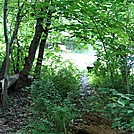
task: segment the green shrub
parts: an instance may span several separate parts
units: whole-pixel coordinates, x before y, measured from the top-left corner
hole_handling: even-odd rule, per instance
[[[46,56],[45,63],[42,69],[41,78],[40,80],[35,80],[31,86],[30,89],[32,94],[34,98],[31,106],[34,113],[36,113],[35,116],[29,125],[24,130],[25,133],[32,133],[36,134],[40,133],[51,134],[66,134],[69,130],[69,124],[72,119],[77,115],[76,111],[75,104],[72,103],[73,101],[74,96],[78,96],[80,83],[80,74],[79,70],[75,67],[74,67],[72,63],[68,61],[63,62],[61,57],[57,56],[53,53],[47,51]]]
[[[34,99],[31,107],[33,112],[36,113],[35,116],[31,122],[24,130],[25,133],[32,133],[36,134],[40,133],[51,134],[49,133],[58,134],[63,134],[67,133],[68,130],[69,132],[69,124],[73,118],[77,115],[76,111],[75,104],[72,104],[72,101],[73,97],[71,98],[68,92],[68,97],[63,99],[57,90],[56,90],[52,87],[50,82],[46,83],[43,84],[46,85],[46,88],[44,89],[45,86],[39,86],[40,82],[35,82],[31,88],[33,89],[32,92],[34,96]],[[72,93],[74,94],[73,96],[77,94],[78,93]]]
[[[92,111],[94,113],[100,113],[104,116],[113,120],[113,127],[118,127],[125,130],[130,129],[134,130],[134,95],[128,94],[119,93],[119,92],[114,89],[104,88],[99,88],[94,95],[91,96],[82,101],[83,105],[83,108],[88,111]]]
[[[62,57],[59,55],[55,55],[57,54],[48,51],[46,54],[44,67],[42,68],[42,72],[41,76],[43,81],[47,79],[49,82],[50,80],[53,86],[54,86],[55,90],[59,91],[59,93],[62,97],[66,97],[68,92],[71,92],[78,91],[80,86],[80,78],[81,74],[77,67],[72,64],[69,60],[63,61]]]
[[[133,70],[127,62],[126,57],[127,54],[126,53],[124,58],[124,56],[122,56],[118,59],[114,54],[114,52],[113,51],[113,56],[110,54],[109,53],[106,57],[104,54],[104,57],[99,55],[98,54],[98,58],[94,63],[94,68],[90,74],[90,78],[91,84],[97,86],[101,88],[112,88],[118,90],[119,92],[126,93],[132,93],[133,91],[134,86],[133,83],[134,78],[133,77]]]
[[[67,97],[67,93],[70,92],[78,91],[79,89],[80,82],[79,81],[76,75],[77,74],[73,74],[75,70],[73,72],[72,67],[69,68],[64,68],[60,69],[57,73],[53,78],[53,82],[55,86],[56,90],[58,90],[60,93],[62,97]]]

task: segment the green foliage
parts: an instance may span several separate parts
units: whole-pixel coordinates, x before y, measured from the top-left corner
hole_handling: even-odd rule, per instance
[[[96,90],[96,93],[91,96],[90,96],[85,100],[82,102],[83,104],[84,109],[91,111],[95,113],[100,113],[104,116],[113,120],[113,127],[118,127],[125,130],[130,129],[134,129],[134,95],[128,94],[119,93],[119,92],[114,89],[104,88],[98,88],[100,89]],[[91,102],[93,103],[90,103]]]
[[[68,38],[62,38],[61,42],[64,44],[65,44],[65,47],[66,45],[68,49],[71,50],[77,50],[78,49],[78,45],[77,38],[72,38],[71,40],[69,36]]]
[[[95,62],[95,67],[92,71],[92,72],[88,74],[88,77],[91,84],[93,86],[109,88],[114,88],[118,90],[119,92],[126,93],[133,93],[133,87],[134,89],[133,80],[134,80],[133,73],[133,69],[131,69],[127,66],[123,67],[115,67],[115,64],[121,65],[117,63],[114,63],[109,66],[109,67],[104,65],[105,63],[98,61]]]
[[[98,1],[94,0],[89,2],[90,1],[84,1],[84,2],[77,0],[79,1],[74,1],[72,5],[68,6],[68,15],[72,14],[70,18],[68,19],[70,19],[69,23],[66,23],[65,25],[70,34],[77,37],[78,38],[80,38],[81,44],[83,43],[83,44],[82,48],[84,48],[86,43],[92,44],[93,48],[97,51],[97,56],[98,58],[94,65],[95,65],[95,67],[94,71],[96,76],[101,79],[102,83],[105,85],[101,85],[105,87],[115,88],[122,92],[126,92],[128,93],[132,92],[133,87],[131,87],[132,83],[130,83],[131,79],[130,74],[131,76],[130,69],[130,64],[128,64],[127,58],[133,56],[134,41],[133,36],[133,11],[134,3],[130,1],[120,1],[120,2],[108,0],[109,1]],[[86,41],[85,42],[85,44],[82,42]]]
[[[95,67],[94,71],[90,79],[91,83],[92,84],[98,87],[103,87],[114,88],[123,93],[133,93],[134,85],[133,83],[134,79],[133,73],[128,62],[128,57],[133,63],[132,55],[133,57],[134,39],[134,31],[133,33],[134,21],[133,17],[134,11],[134,2],[131,0],[106,0],[108,1],[96,0],[88,1],[72,0],[34,1],[19,1],[10,0],[8,7],[8,34],[10,39],[13,33],[19,8],[18,7],[24,2],[24,8],[20,14],[22,18],[18,34],[13,44],[12,49],[10,69],[10,74],[18,73],[22,69],[24,62],[24,58],[26,58],[28,54],[29,45],[34,35],[35,19],[40,17],[47,21],[48,10],[53,12],[49,35],[49,43],[53,42],[64,43],[69,49],[82,48],[86,48],[85,44],[91,44],[97,52],[97,56],[98,58],[94,65]],[[71,102],[66,100],[70,92],[77,92],[79,88],[79,78],[80,74],[76,67],[73,66],[72,63],[66,61],[60,62],[62,61],[61,57],[50,52],[46,52],[44,62],[42,69],[41,80],[35,81],[31,87],[33,96],[34,96],[33,107],[36,112],[42,113],[40,118],[36,120],[30,127],[31,129],[31,133],[42,133],[52,132],[59,133],[58,130],[62,133],[66,131],[67,125],[70,120],[73,116],[71,113],[74,107]],[[115,119],[115,126],[118,126],[122,128],[133,128],[134,118],[130,118],[133,114],[133,100],[131,94],[127,95],[128,98],[123,98],[124,94],[117,93],[116,95],[108,89],[97,90],[96,96],[91,96],[89,99],[89,103],[85,102],[84,106],[86,110],[86,104],[91,106],[90,109],[105,113],[109,117],[113,116]],[[4,45],[0,45],[0,66],[4,57],[5,48]],[[3,8],[1,5],[1,14],[0,27],[3,32],[2,16]],[[1,44],[5,43],[2,32],[0,34],[0,42]],[[66,36],[61,31],[69,32],[69,38],[62,36]],[[3,6],[3,1],[1,0],[0,2]],[[46,27],[44,22],[43,27]],[[16,43],[18,39],[19,44]],[[95,100],[92,104],[92,100]],[[65,118],[61,120],[64,116]]]
[[[53,101],[44,99],[42,105],[38,105],[37,103],[36,108],[36,112],[40,114],[40,116],[36,117],[36,120],[35,117],[33,123],[29,124],[28,129],[26,130],[27,132],[36,131],[35,133],[41,133],[39,132],[50,133],[50,132],[57,133],[62,133],[69,130],[69,124],[72,118],[73,119],[75,117],[74,113],[74,107],[70,102],[66,102],[66,100],[61,101],[61,99],[59,104],[56,104],[56,102],[53,102]],[[42,106],[46,107],[43,109],[47,109],[43,112],[39,111],[40,109],[37,110],[37,104],[38,106],[38,107]],[[59,101],[60,100],[55,100],[56,101]],[[69,104],[66,104],[67,103]]]
[[[48,79],[49,81],[52,80],[53,85],[57,91],[61,94],[62,97],[66,97],[68,92],[77,91],[79,90],[80,82],[80,77],[81,75],[79,70],[68,60],[66,60],[64,61],[60,55],[56,55],[56,54],[50,51],[46,51],[45,58],[45,62],[43,66],[44,66],[42,70],[42,76],[44,80]]]
[[[1,65],[3,61],[1,60],[4,58],[5,54],[5,46],[2,44],[1,43],[0,50],[0,65]]]
[[[58,56],[53,53],[49,51],[46,52],[45,64],[42,70],[41,79],[39,80],[34,81],[30,88],[31,92],[32,93],[34,98],[33,101],[32,105],[32,109],[36,114],[33,123],[29,124],[25,129],[24,131],[28,133],[32,133],[36,134],[41,133],[54,133],[61,134],[66,133],[69,129],[69,124],[71,120],[72,119],[77,115],[76,111],[75,106],[76,105],[72,104],[73,97],[79,93],[79,85],[80,83],[79,78],[80,74],[78,70],[68,61],[62,61],[60,56]],[[72,93],[74,95],[70,97]]]
[[[122,1],[119,5],[114,1],[109,5],[107,2],[101,3],[100,12],[97,12],[94,20],[93,21],[94,26],[95,26],[96,31],[95,35],[93,32],[92,35],[94,37],[91,42],[92,45],[97,52],[97,60],[94,64],[95,67],[94,72],[96,76],[100,79],[101,79],[102,84],[101,85],[97,84],[101,87],[105,87],[114,88],[121,92],[128,93],[132,92],[133,87],[131,87],[132,83],[130,83],[131,79],[132,79],[131,74],[134,73],[130,71],[131,66],[128,62],[128,58],[133,56],[133,52],[134,42],[133,37],[132,39],[133,33],[131,32],[133,25],[133,19],[132,10],[130,10],[131,5],[128,0],[127,2]],[[109,14],[105,14],[102,10],[102,8],[106,12]],[[100,22],[99,24],[98,22],[98,18]],[[96,10],[96,6],[94,9]],[[99,1],[98,4],[100,4]],[[89,18],[92,19],[92,17]]]

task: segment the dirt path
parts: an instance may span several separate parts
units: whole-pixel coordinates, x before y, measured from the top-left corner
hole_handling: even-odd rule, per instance
[[[91,87],[87,77],[88,76],[84,75],[81,77],[81,82],[80,95],[83,96],[88,96],[92,94],[93,92],[94,94],[94,91]]]
[[[27,92],[20,92],[22,93],[17,92],[19,93],[15,93],[11,95],[10,94],[11,99],[9,103],[10,104],[9,107],[5,113],[2,113],[1,108],[0,111],[0,134],[13,134],[19,130],[24,126],[27,125],[28,122],[31,116],[33,116],[28,110],[30,109],[27,109],[27,105],[31,104],[30,103],[31,98],[29,93]]]

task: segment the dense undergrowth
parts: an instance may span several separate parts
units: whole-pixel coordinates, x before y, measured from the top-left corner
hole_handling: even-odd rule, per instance
[[[42,69],[41,79],[34,81],[28,90],[29,90],[33,96],[33,100],[30,107],[31,111],[34,115],[31,119],[31,122],[21,130],[22,133],[43,134],[72,134],[70,127],[71,121],[76,118],[80,118],[84,112],[89,112],[96,113],[112,120],[113,120],[113,128],[117,127],[125,131],[129,129],[134,130],[134,95],[130,94],[125,94],[121,93],[115,89],[105,88],[93,88],[95,92],[85,97],[84,98],[80,96],[80,80],[81,74],[77,68],[73,66],[73,64],[68,61],[63,62],[60,56],[58,56],[51,52],[47,52],[46,55],[45,63]],[[95,81],[97,82],[95,78],[94,76]]]
[[[114,89],[104,88],[99,88],[95,91],[98,92],[94,94],[89,97],[88,97],[82,102],[85,110],[88,111],[95,113],[100,114],[105,117],[110,119],[113,120],[113,128],[116,127],[120,128],[121,129],[126,131],[129,129],[134,130],[134,95],[128,94],[119,93],[118,91]]]
[[[133,71],[129,72],[128,78],[127,89],[125,83],[123,83],[124,79],[121,74],[120,71],[117,73],[116,72],[117,68],[113,74],[116,76],[109,78],[109,75],[108,77],[109,72],[99,71],[96,73],[97,70],[99,70],[95,68],[88,76],[90,82],[90,86],[95,87],[95,91],[96,93],[89,97],[85,100],[84,104],[86,104],[88,105],[85,105],[85,109],[96,113],[100,113],[104,116],[113,120],[113,127],[117,127],[125,131],[129,129],[134,130],[134,93],[133,89],[134,87],[133,83],[134,79]],[[101,68],[102,68],[102,66],[98,67]],[[88,103],[91,102],[93,103]]]
[[[70,121],[78,115],[78,113],[74,102],[76,97],[77,98],[79,94],[80,84],[80,77],[81,75],[79,71],[76,67],[74,67],[72,63],[68,61],[63,62],[60,56],[58,56],[53,53],[47,52],[49,53],[46,53],[47,56],[45,60],[47,64],[45,64],[42,70],[41,79],[34,81],[30,88],[29,89],[34,97],[31,107],[32,112],[35,113],[35,118],[34,116],[31,120],[32,123],[31,123],[22,130],[22,132],[27,133],[34,133],[36,134],[41,133],[50,134],[55,133],[59,134],[66,133],[69,129],[69,125]]]

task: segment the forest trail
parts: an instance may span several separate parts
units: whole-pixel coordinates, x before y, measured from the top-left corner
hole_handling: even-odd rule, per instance
[[[84,114],[83,112],[81,119],[77,119],[75,120],[74,118],[74,122],[72,124],[72,130],[73,130],[75,134],[125,134],[125,133],[121,131],[117,128],[116,129],[112,129],[112,123],[114,123],[110,120],[101,116],[101,114],[99,115],[100,114],[95,114],[91,112],[85,112]],[[81,77],[81,81],[80,96],[83,98],[81,99],[86,99],[86,97],[90,96],[95,93],[95,92],[90,85],[89,81],[86,75],[84,75]]]
[[[80,95],[84,97],[85,96],[91,95],[91,94],[95,92],[91,87],[88,79],[86,75],[83,75],[81,78],[81,84],[80,91]]]
[[[21,93],[16,93],[12,95],[11,96],[13,105],[10,106],[5,114],[2,114],[2,112],[0,112],[0,134],[8,134],[15,133],[29,123],[29,119],[34,115],[28,111],[26,105],[28,104],[29,106],[31,101],[32,95],[27,92],[23,92]],[[72,123],[72,128],[75,133],[76,134],[115,134],[119,134],[117,130],[115,130],[111,129],[111,121],[104,118],[98,115],[92,114],[94,113],[83,113],[82,117],[82,121],[84,122],[79,122],[79,120],[74,120],[73,125]],[[94,93],[91,87],[90,86],[88,79],[86,75],[83,75],[81,78],[81,83],[80,94],[82,98],[86,98],[85,97],[90,95],[93,93]]]

